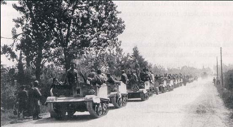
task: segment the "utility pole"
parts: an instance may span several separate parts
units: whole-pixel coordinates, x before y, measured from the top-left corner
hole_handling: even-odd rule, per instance
[[[220,60],[221,64],[220,62],[221,66],[220,64],[221,68],[221,80],[222,86],[224,86],[223,81],[223,76],[222,63],[222,47],[220,47]]]
[[[216,57],[216,61],[217,63],[216,67],[217,71],[217,76],[216,81],[218,81],[218,57]]]

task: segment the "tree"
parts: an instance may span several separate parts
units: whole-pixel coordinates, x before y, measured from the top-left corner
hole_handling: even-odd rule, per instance
[[[17,66],[18,70],[17,78],[16,78],[19,84],[22,85],[25,83],[24,71],[24,67],[22,61],[22,52],[20,52],[20,54],[18,64]]]
[[[136,64],[135,63],[135,68],[140,68],[141,69],[145,68],[149,68],[149,66],[148,62],[144,59],[142,55],[140,55],[140,53],[137,47],[134,47],[133,50],[132,58],[133,58]]]
[[[2,4],[7,4],[5,0],[1,0],[1,4],[4,5]]]
[[[51,1],[41,0],[43,1],[25,0],[20,0],[18,4],[13,4],[13,8],[20,12],[23,15],[13,20],[16,24],[12,31],[13,37],[17,43],[16,46],[16,50],[19,50],[23,52],[26,57],[27,65],[28,67],[30,62],[34,62],[36,69],[35,73],[37,81],[38,80],[40,80],[41,70],[42,67],[45,62],[45,60],[48,56],[48,52],[50,51],[50,42],[52,38],[51,31],[54,27],[54,19],[52,15],[50,15],[50,12],[54,9],[50,10],[57,2]],[[17,27],[21,29],[22,33],[17,33],[16,31]]]
[[[57,62],[65,65],[66,70],[70,68],[70,64],[72,59],[78,58],[84,54],[95,53],[97,55],[101,53],[101,52],[105,52],[108,47],[114,47],[120,43],[117,38],[118,35],[122,33],[125,27],[124,22],[116,15],[121,12],[117,12],[117,6],[110,0],[94,1],[96,0],[84,0],[80,1],[72,0],[65,0],[59,3],[57,8],[53,11],[56,18],[55,25],[56,26],[53,30],[53,34],[54,38],[52,46],[55,50],[50,55],[55,57],[52,58]]]
[[[17,75],[16,70],[17,69],[13,68],[5,67],[5,66],[1,64],[1,106],[7,109],[8,109],[12,108],[14,103],[15,103],[15,96],[14,94],[16,90],[17,85],[16,87],[14,80]]]

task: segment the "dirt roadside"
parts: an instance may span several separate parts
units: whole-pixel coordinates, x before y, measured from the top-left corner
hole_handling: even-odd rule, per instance
[[[221,98],[220,98],[217,90],[213,83],[211,78],[208,78],[208,79],[206,83],[202,83],[199,85],[202,85],[203,89],[202,93],[193,103],[186,105],[184,110],[187,112],[185,118],[182,123],[182,126],[185,127],[231,127],[233,126],[232,119],[230,119],[231,111],[226,108]]]
[[[229,112],[224,106],[222,101],[218,95],[216,88],[213,86],[211,77],[207,79],[200,79],[191,83],[187,84],[187,86],[183,86],[166,93],[152,96],[149,100],[142,102],[138,100],[132,100],[128,102],[127,106],[120,109],[116,109],[110,108],[110,110],[106,116],[96,119],[91,119],[88,112],[81,113],[77,112],[75,118],[67,120],[61,121],[49,118],[49,114],[43,116],[43,119],[34,121],[32,120],[22,123],[10,124],[3,127],[46,127],[51,126],[56,127],[67,126],[74,127],[72,126],[89,127],[130,127],[231,127],[231,124],[228,118]]]

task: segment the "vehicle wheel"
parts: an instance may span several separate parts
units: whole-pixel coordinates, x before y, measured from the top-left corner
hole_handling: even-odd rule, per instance
[[[65,119],[66,115],[66,111],[67,109],[65,104],[60,104],[62,105],[58,105],[60,106],[56,108],[55,111],[54,118],[58,120]]]
[[[68,117],[70,118],[74,115],[76,111],[68,111]]]
[[[145,101],[146,99],[146,97],[144,93],[140,93],[140,97],[142,101]]]
[[[117,97],[113,97],[112,100],[112,104],[113,104],[115,108],[120,108],[122,105],[122,99],[120,97],[116,96]]]
[[[157,87],[155,90],[156,95],[160,94],[159,93],[159,91]]]
[[[103,116],[104,114],[105,116],[108,112],[108,104],[106,103],[102,103]]]
[[[58,114],[54,112],[50,112],[50,116],[51,118],[55,118],[57,115]]]
[[[128,97],[127,96],[123,96],[122,98],[123,104],[123,106],[126,106],[127,104]]]
[[[119,99],[118,97],[118,102],[117,102],[120,108],[121,106],[122,108],[123,102],[123,101],[121,97]]]
[[[146,100],[148,100],[150,96],[150,93],[146,93],[145,96]]]
[[[55,119],[60,120],[65,119],[66,115],[66,111],[62,110],[57,113],[56,114]]]
[[[87,104],[86,105],[89,112],[92,117],[97,118],[101,117],[103,113],[102,104],[98,103],[100,104],[98,104],[91,102],[87,102]]]

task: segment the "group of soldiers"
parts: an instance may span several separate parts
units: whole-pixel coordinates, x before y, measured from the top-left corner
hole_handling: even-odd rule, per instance
[[[19,119],[21,119],[21,114],[23,119],[24,118],[28,117],[33,116],[33,120],[41,119],[41,117],[39,117],[40,109],[40,102],[42,95],[38,87],[39,84],[37,80],[30,85],[26,87],[27,86],[20,86],[20,88],[17,94],[17,99],[15,107],[15,109],[19,109],[14,111],[18,116]]]
[[[89,94],[97,94],[98,90],[101,86],[101,85],[105,83],[106,84],[112,88],[108,91],[116,91],[116,87],[114,87],[122,82],[127,85],[127,89],[132,89],[135,83],[136,84],[137,84],[138,89],[143,86],[140,85],[140,84],[148,81],[152,84],[154,84],[157,91],[160,91],[160,80],[171,79],[175,79],[183,76],[181,74],[167,75],[166,73],[163,77],[163,75],[154,75],[151,70],[150,72],[147,68],[142,69],[141,71],[135,70],[129,71],[127,72],[124,70],[121,71],[121,75],[120,80],[117,80],[114,76],[109,73],[105,73],[100,70],[96,70],[92,69],[89,74],[85,77],[82,73],[78,73],[78,71],[74,68],[76,68],[76,64],[72,63],[70,69],[67,70],[66,75],[66,79],[64,83],[67,85],[63,85],[55,78],[53,78],[53,82],[51,86],[49,91],[50,91],[51,96],[56,96],[54,91],[55,91],[57,85],[64,86],[69,86],[65,88],[72,89],[78,84],[79,84],[80,76],[84,79],[86,85],[90,88]],[[40,100],[42,96],[42,95],[38,87],[38,81],[34,81],[31,86],[24,87],[26,86],[21,86],[19,91],[18,94],[17,100],[18,110],[18,117],[20,117],[22,113],[23,117],[23,118],[27,116],[33,116],[33,120],[40,119],[39,115],[40,111]],[[71,92],[69,95],[72,94]]]

